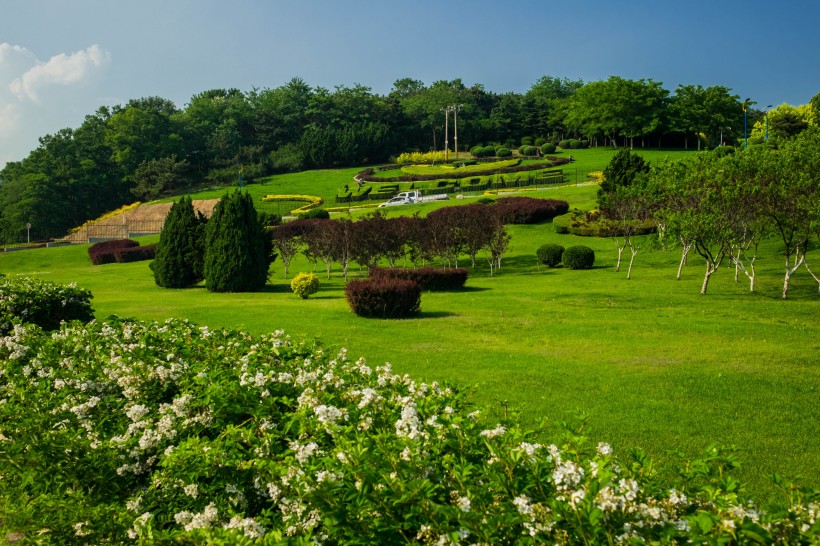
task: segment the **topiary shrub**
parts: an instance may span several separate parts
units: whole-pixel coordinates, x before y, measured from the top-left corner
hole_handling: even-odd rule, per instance
[[[206,245],[204,263],[204,274],[208,290],[214,292],[249,292],[261,290],[267,282],[268,270],[272,257],[270,250],[272,244],[259,220],[253,201],[248,193],[237,190],[226,194],[215,207],[213,214],[206,227]]]
[[[158,286],[168,288],[185,288],[196,284],[204,278],[205,231],[206,219],[201,215],[196,214],[190,197],[184,196],[179,201],[174,203],[169,211],[157,245],[156,256],[150,267],[153,272],[155,282]]]
[[[542,137],[537,137],[534,142],[534,145],[537,147],[541,147],[546,141],[546,139]]]
[[[313,273],[300,273],[291,280],[291,290],[302,299],[308,299],[309,296],[317,292],[319,288],[319,279],[317,275]]]
[[[496,214],[503,224],[530,224],[544,221],[565,213],[569,210],[569,205],[566,201],[560,200],[523,197],[504,197],[496,200],[491,210]]]
[[[316,208],[300,214],[298,216],[299,219],[329,219],[330,215],[328,211],[320,208]]]
[[[381,268],[375,267],[370,269],[369,274],[371,278],[381,278],[411,280],[416,282],[421,286],[422,290],[435,291],[457,290],[461,288],[465,285],[468,275],[468,270],[464,268],[440,269],[430,267],[426,267],[414,269],[392,268]]]
[[[409,280],[384,278],[375,278],[371,279],[355,280],[348,283],[345,289],[346,298],[353,312],[359,316],[373,318],[398,318],[410,316],[417,313],[420,309],[421,287],[417,282]]]
[[[547,142],[541,145],[540,150],[542,155],[552,154],[556,152],[557,148],[555,144]]]
[[[538,149],[534,146],[530,145],[526,145],[519,148],[519,153],[523,156],[536,156],[538,153]]]
[[[555,267],[561,263],[563,254],[565,249],[562,245],[554,244],[545,244],[537,249],[536,254],[539,262],[551,268]]]
[[[571,269],[589,269],[593,266],[595,258],[594,251],[589,247],[581,245],[567,247],[563,253],[562,261],[565,266]]]
[[[0,335],[6,335],[12,330],[15,324],[34,324],[46,330],[53,330],[59,328],[61,322],[77,321],[89,322],[95,318],[90,302],[92,295],[88,289],[77,288],[75,284],[63,285],[25,277],[10,277],[0,276]]]
[[[564,139],[566,140],[561,140],[558,145],[560,148],[565,149],[569,149],[571,145],[571,140],[569,139]]]
[[[510,149],[502,147],[496,150],[495,153],[497,157],[510,157],[512,156],[512,152]]]
[[[117,262],[115,254],[116,251],[128,248],[140,246],[138,242],[130,239],[119,239],[117,240],[103,241],[91,245],[88,250],[89,257],[94,265],[99,265]]]
[[[118,250],[113,253],[117,263],[125,263],[150,260],[154,260],[156,253],[156,245],[148,245],[146,246],[131,247]]]
[[[532,137],[530,136],[525,136],[521,138],[521,144],[525,146],[531,146],[533,142]]]

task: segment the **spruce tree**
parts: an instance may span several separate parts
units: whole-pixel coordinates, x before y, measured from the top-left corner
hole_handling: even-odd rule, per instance
[[[167,216],[157,245],[155,259],[150,265],[157,285],[168,288],[185,288],[195,284],[203,279],[204,239],[204,217],[195,213],[191,198],[186,196],[173,204]]]
[[[270,260],[270,245],[266,243],[267,236],[259,219],[250,194],[238,190],[225,195],[216,206],[206,229],[206,245],[204,267],[206,286],[211,292],[248,292],[261,290],[266,285]]]

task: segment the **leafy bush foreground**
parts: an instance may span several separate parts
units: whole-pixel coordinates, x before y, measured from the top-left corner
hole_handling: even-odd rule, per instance
[[[58,333],[47,334],[35,326],[16,326],[0,343],[0,537],[46,544],[94,544],[114,542],[257,543],[394,544],[410,542],[434,544],[629,543],[815,543],[820,537],[817,491],[792,490],[788,509],[770,514],[745,501],[740,487],[727,472],[734,460],[713,449],[702,460],[684,463],[678,479],[662,481],[642,454],[618,458],[608,444],[587,445],[578,428],[551,444],[512,423],[486,422],[460,391],[392,373],[389,365],[372,367],[363,360],[349,360],[344,350],[332,354],[311,342],[296,342],[279,331],[263,336],[199,327],[184,321],[140,322],[112,318],[108,322],[64,325]]]

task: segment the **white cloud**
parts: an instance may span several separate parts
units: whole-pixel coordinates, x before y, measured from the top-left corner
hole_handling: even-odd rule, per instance
[[[98,91],[99,76],[110,62],[110,53],[98,45],[93,45],[83,50],[55,55],[46,61],[42,61],[31,51],[23,46],[0,42],[0,170],[8,161],[21,160],[37,145],[39,137],[69,126],[76,126],[81,113],[88,114],[96,108],[98,100],[93,98]]]
[[[39,96],[38,92],[41,88],[55,84],[68,85],[81,81],[96,69],[103,67],[109,63],[111,54],[97,45],[93,45],[87,49],[69,54],[62,53],[54,56],[45,63],[39,63],[11,82],[9,88],[20,99],[27,98],[35,102],[39,102]]]

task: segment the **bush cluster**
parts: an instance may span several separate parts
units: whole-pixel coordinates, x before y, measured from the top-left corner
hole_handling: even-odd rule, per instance
[[[575,245],[567,248],[563,253],[562,261],[565,266],[571,269],[589,269],[593,266],[595,258],[594,251],[589,247],[582,245]]]
[[[560,141],[558,145],[563,149],[583,149],[589,147],[589,140],[571,139],[566,139]]]
[[[322,208],[315,208],[308,211],[297,214],[299,219],[329,219],[330,215],[328,211]]]
[[[566,201],[550,199],[544,199],[525,197],[504,197],[496,200],[493,210],[504,224],[531,224],[548,220],[565,213],[569,210],[569,205]]]
[[[512,152],[509,148],[505,148],[504,147],[497,149],[495,153],[497,157],[510,157],[512,156]]]
[[[490,145],[491,146],[476,146],[470,149],[470,153],[475,157],[478,158],[495,157],[496,153],[495,147]]]
[[[370,278],[387,279],[399,279],[415,281],[421,286],[422,290],[431,291],[439,291],[456,290],[464,287],[468,276],[468,270],[464,268],[438,269],[431,267],[424,267],[415,269],[395,268],[384,268],[374,267],[369,270]]]
[[[386,278],[374,278],[370,279],[354,280],[348,283],[345,289],[346,298],[353,312],[359,316],[371,318],[398,318],[407,317],[415,314],[420,310],[421,288],[419,283],[409,280]]]
[[[565,249],[562,245],[556,244],[545,244],[537,249],[536,254],[539,262],[550,267],[555,267],[561,263],[563,254]]]
[[[317,292],[319,288],[319,277],[314,273],[300,273],[291,280],[291,291],[303,299],[308,299],[309,296]]]
[[[46,330],[53,330],[59,328],[61,321],[76,321],[88,322],[94,319],[90,301],[92,297],[90,290],[79,288],[75,284],[63,285],[25,277],[8,277],[0,275],[0,335],[5,335],[11,331],[15,324],[34,324]]]

